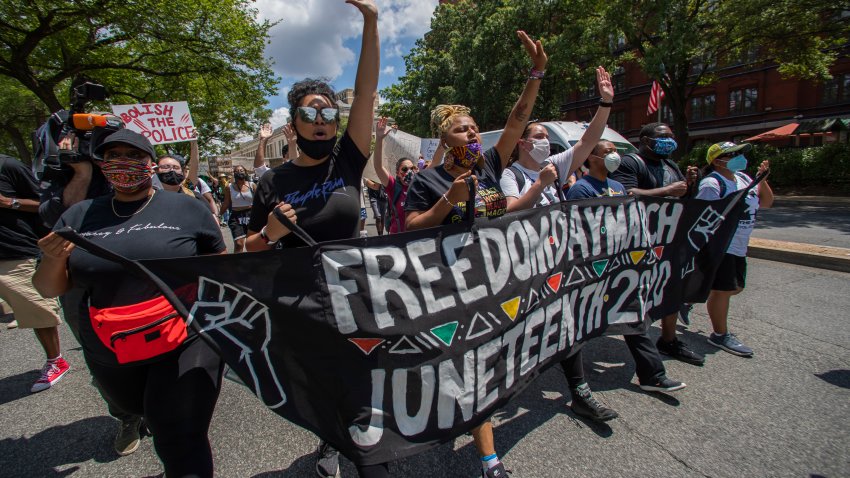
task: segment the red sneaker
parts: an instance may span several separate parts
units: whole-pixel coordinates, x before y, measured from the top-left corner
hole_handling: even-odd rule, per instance
[[[48,389],[57,383],[69,370],[70,366],[64,358],[59,358],[54,361],[47,361],[42,369],[40,378],[34,383],[30,391],[34,393]]]

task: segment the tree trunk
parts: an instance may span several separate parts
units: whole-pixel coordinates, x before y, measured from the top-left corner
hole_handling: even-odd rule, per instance
[[[24,163],[31,166],[32,158],[30,147],[24,136],[18,128],[9,124],[2,124],[2,129],[8,133],[11,139],[13,144],[18,152],[18,158]]]

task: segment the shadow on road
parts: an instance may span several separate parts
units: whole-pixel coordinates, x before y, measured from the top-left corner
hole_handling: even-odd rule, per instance
[[[76,471],[77,466],[60,472],[54,469],[72,463],[82,463],[93,459],[99,463],[107,463],[120,458],[114,453],[111,441],[115,430],[115,419],[103,416],[83,419],[70,424],[51,427],[30,437],[12,438],[0,440],[0,470],[10,471],[14,469],[13,476],[26,476],[53,477],[66,476]]]
[[[850,370],[842,369],[836,369],[820,374],[814,374],[819,378],[832,385],[850,390]]]
[[[0,406],[31,395],[30,389],[33,384],[40,376],[40,370],[33,370],[21,373],[0,379]]]

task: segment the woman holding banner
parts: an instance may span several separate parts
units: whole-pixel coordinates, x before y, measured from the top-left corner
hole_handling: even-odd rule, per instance
[[[68,291],[71,286],[83,289],[88,304],[66,304],[80,309],[79,336],[87,365],[105,395],[127,413],[142,416],[153,435],[155,451],[164,465],[166,476],[213,477],[213,460],[208,438],[208,430],[220,389],[223,364],[218,355],[190,329],[153,284],[128,273],[123,266],[77,248],[54,232],[39,241],[43,259],[33,278],[34,287],[45,297],[55,297]],[[62,215],[54,230],[69,226],[92,242],[130,259],[174,258],[226,252],[218,224],[203,204],[187,195],[159,192],[152,187],[154,149],[146,138],[127,128],[111,134],[95,151],[102,156],[101,168],[115,193],[75,204]]]
[[[275,210],[300,227],[317,242],[359,237],[361,180],[370,153],[374,115],[373,107],[377,92],[380,50],[377,24],[378,10],[374,0],[345,0],[358,9],[364,20],[361,49],[348,125],[338,141],[339,112],[335,105],[335,94],[328,84],[318,80],[306,79],[294,84],[287,95],[299,154],[296,158],[268,172],[260,178],[250,216],[246,245],[247,251],[261,251],[276,248],[301,246],[305,243],[276,218]],[[335,476],[338,472],[338,452],[326,443],[320,441],[316,470],[319,476]],[[359,475],[369,478],[389,476],[387,464],[358,466]]]
[[[442,164],[427,169],[416,176],[409,188],[405,208],[407,229],[412,230],[459,222],[464,219],[464,208],[470,194],[467,179],[471,181],[475,192],[475,216],[495,217],[503,215],[507,210],[505,198],[499,186],[499,179],[509,160],[512,151],[522,135],[535,101],[548,59],[540,40],[534,41],[523,31],[518,30],[517,34],[533,64],[523,91],[513,109],[502,134],[494,147],[485,152],[481,152],[481,139],[476,122],[470,114],[469,108],[459,105],[440,105],[432,111],[432,123],[440,133],[440,140],[447,152]],[[487,422],[472,431],[482,463],[483,477],[490,478],[506,476],[506,472],[496,453],[491,422]]]

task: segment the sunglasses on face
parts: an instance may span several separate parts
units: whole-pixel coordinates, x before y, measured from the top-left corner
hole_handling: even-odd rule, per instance
[[[311,124],[315,122],[319,113],[323,121],[328,123],[335,122],[338,114],[338,108],[322,108],[320,111],[315,108],[307,106],[297,107],[297,109],[300,119]]]
[[[400,168],[400,170],[401,173],[406,173],[411,170],[416,171],[418,171],[418,168],[414,167],[404,167]]]

